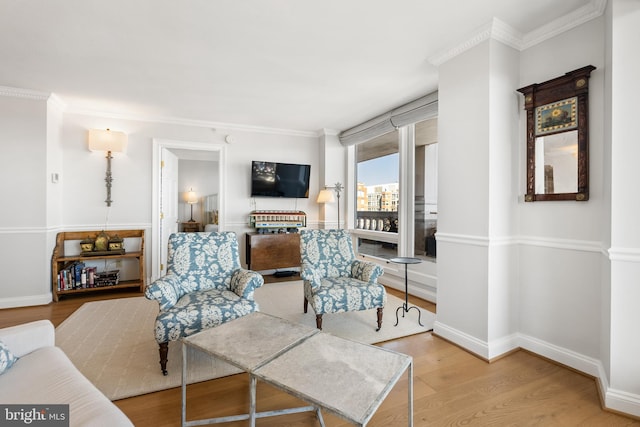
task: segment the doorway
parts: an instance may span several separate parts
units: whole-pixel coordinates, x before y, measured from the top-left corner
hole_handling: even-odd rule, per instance
[[[224,230],[225,212],[224,208],[225,192],[224,172],[225,162],[225,145],[174,140],[153,139],[153,148],[152,219],[151,258],[151,282],[165,274],[167,254],[167,245],[169,234],[178,231],[179,213],[178,214],[179,198],[185,190],[178,187],[178,177],[180,160],[195,160],[217,162],[217,177],[218,187],[217,192],[218,230]]]

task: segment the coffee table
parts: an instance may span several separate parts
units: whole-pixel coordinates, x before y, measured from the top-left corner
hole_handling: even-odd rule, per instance
[[[251,427],[258,418],[315,410],[320,425],[324,426],[321,410],[327,411],[355,425],[365,426],[404,372],[408,374],[408,425],[413,426],[413,364],[410,356],[379,347],[364,344],[334,336],[310,327],[258,312],[246,316],[182,339],[183,345],[182,402],[182,423],[184,427],[249,419]],[[250,374],[249,413],[201,420],[186,420],[187,347],[192,347],[240,368]],[[290,394],[310,404],[302,407],[263,412],[256,412],[256,385],[258,379]]]

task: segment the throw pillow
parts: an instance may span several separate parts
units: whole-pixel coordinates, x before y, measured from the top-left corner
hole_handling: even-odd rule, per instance
[[[0,375],[6,371],[17,361],[17,357],[13,355],[13,354],[1,340],[0,343]]]

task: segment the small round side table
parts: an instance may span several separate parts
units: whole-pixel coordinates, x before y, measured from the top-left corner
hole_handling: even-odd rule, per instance
[[[424,326],[421,322],[421,313],[419,308],[415,306],[409,307],[408,300],[408,279],[407,268],[408,264],[417,264],[422,262],[422,260],[418,258],[408,257],[397,257],[389,259],[393,263],[404,264],[405,268],[405,300],[402,306],[398,307],[396,311],[396,324],[393,326],[398,326],[399,321],[398,311],[402,310],[402,317],[404,318],[406,313],[411,309],[415,309],[418,313],[418,323],[420,326]]]

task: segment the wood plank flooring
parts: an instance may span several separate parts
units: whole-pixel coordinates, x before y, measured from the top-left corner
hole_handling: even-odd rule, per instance
[[[492,363],[488,363],[429,332],[382,343],[383,347],[411,355],[414,359],[414,426],[455,426],[464,425],[487,426],[640,426],[639,420],[606,411],[601,408],[595,380],[524,351],[518,351]],[[188,386],[188,419],[204,418],[246,413],[248,406],[248,376],[244,373]],[[121,400],[115,402],[138,427],[180,426],[181,388],[177,388]],[[39,319],[49,319],[57,326],[85,302],[101,299],[136,296],[141,294],[126,291],[77,297],[67,297],[58,302],[43,306],[0,310],[0,328]],[[391,392],[374,416],[368,426],[407,426],[407,380],[405,375]],[[267,385],[259,383],[257,393],[259,411],[296,406],[304,403]],[[310,412],[257,420],[257,426],[317,426],[316,416]],[[326,426],[345,426],[349,424],[331,414],[323,413]],[[435,305],[411,296],[409,302],[435,312]],[[393,313],[385,313],[384,327],[393,327]],[[246,421],[223,424],[230,427],[247,426]],[[403,321],[415,321],[411,313]],[[403,297],[399,292],[389,288],[390,293]],[[267,276],[267,283],[278,280]]]

